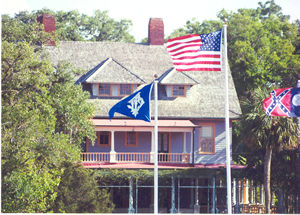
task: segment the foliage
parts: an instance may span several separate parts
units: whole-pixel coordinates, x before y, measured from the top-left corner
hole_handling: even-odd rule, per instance
[[[24,36],[22,37],[27,37],[27,33],[32,36],[33,29],[29,28],[34,24],[43,27],[38,24],[36,20],[39,15],[44,14],[50,14],[55,16],[56,22],[56,29],[55,36],[57,40],[66,41],[111,41],[130,42],[134,42],[135,40],[133,36],[129,34],[130,27],[132,26],[132,20],[124,19],[117,21],[109,17],[108,12],[104,11],[96,10],[93,16],[89,16],[84,14],[80,14],[77,10],[73,10],[68,12],[60,11],[55,12],[51,10],[47,9],[41,9],[43,10],[31,11],[33,12],[23,11],[17,14],[16,14],[14,18],[10,18],[7,14],[2,16],[2,21],[4,28],[11,29],[15,29],[14,26],[10,27],[12,23],[13,24],[23,27],[18,29],[18,33]],[[5,30],[1,37],[10,38],[9,31]],[[32,38],[32,42],[35,42],[34,38]],[[39,37],[39,34],[36,35]],[[35,32],[38,33],[39,31]]]
[[[106,190],[97,188],[97,183],[93,176],[93,171],[85,168],[80,165],[75,165],[71,163],[68,163],[63,175],[62,174],[61,182],[58,188],[57,197],[54,204],[54,212],[77,213],[111,213],[114,207],[110,202],[110,197]]]
[[[272,89],[264,88],[257,88],[249,98],[242,103],[245,111],[242,118],[241,125],[241,133],[242,135],[240,139],[241,143],[247,146],[249,154],[246,155],[249,172],[252,174],[258,171],[262,171],[262,166],[263,164],[264,180],[264,186],[266,194],[266,203],[267,213],[270,213],[270,196],[271,165],[272,157],[277,151],[277,153],[285,149],[289,150],[297,148],[298,144],[298,130],[296,120],[297,119],[284,117],[271,117],[266,115],[261,104],[264,98],[268,97],[269,91]],[[289,175],[287,172],[284,176],[285,180],[287,180]],[[276,165],[280,159],[275,159]],[[280,169],[277,165],[276,172]],[[273,176],[277,176],[274,173]],[[277,177],[277,183],[279,178]]]
[[[228,56],[230,63],[233,76],[239,97],[245,96],[250,91],[256,88],[272,84],[276,84],[282,87],[294,85],[296,83],[297,73],[297,69],[299,69],[299,56],[293,54],[295,50],[293,43],[296,39],[297,35],[297,30],[295,25],[291,24],[286,20],[281,21],[277,16],[270,16],[268,19],[260,20],[260,14],[257,14],[255,10],[240,9],[238,13],[230,15],[228,18]]]
[[[10,16],[6,15],[2,15],[2,31],[1,33],[2,37],[2,41],[12,42],[13,43],[22,42],[26,42],[30,44],[31,45],[42,44],[50,38],[51,36],[50,34],[43,31],[42,29],[42,25],[41,25],[36,21],[36,17],[28,20],[28,19],[23,18],[25,19],[20,18],[21,15],[28,17],[29,17],[29,14],[25,12],[22,12],[18,15],[15,16],[18,18],[11,18]]]
[[[1,136],[2,142],[1,147],[2,155],[2,211],[23,213],[32,212],[51,212],[53,203],[56,197],[56,189],[59,184],[64,168],[62,164],[66,161],[72,162],[79,161],[80,145],[83,137],[96,138],[89,118],[93,115],[93,107],[87,103],[88,95],[81,90],[79,86],[75,86],[73,80],[67,74],[72,74],[73,70],[65,65],[59,65],[57,71],[53,68],[50,62],[45,59],[41,60],[41,48],[31,44],[42,44],[43,37],[30,41],[30,35],[22,34],[23,25],[13,20],[11,27],[6,23],[2,32],[2,47],[2,68],[1,72],[2,88],[2,121]],[[36,29],[32,32],[39,32],[39,26],[34,24],[31,27],[28,23],[28,29]]]
[[[228,49],[228,58],[235,85],[239,98],[243,98],[248,93],[258,87],[274,84],[278,84],[282,87],[289,86],[293,86],[296,82],[300,64],[299,55],[295,55],[295,46],[300,42],[297,34],[298,27],[296,23],[289,23],[289,17],[282,14],[280,6],[276,5],[272,0],[260,5],[257,9],[239,9],[238,12],[228,12],[223,9],[217,14],[221,21],[216,21],[212,20],[200,22],[194,19],[187,21],[185,26],[174,31],[169,38],[190,34],[204,34],[222,29],[224,19],[227,19],[228,31],[227,47]]]
[[[185,26],[175,30],[170,35],[168,38],[168,39],[189,34],[207,34],[211,32],[217,31],[221,29],[222,29],[222,24],[224,24],[220,21],[210,20],[205,20],[201,23],[194,18],[190,21],[187,21],[185,25]]]
[[[129,170],[123,169],[122,170],[118,169],[103,169],[101,170],[97,170],[94,175],[97,180],[99,185],[118,184],[128,184],[129,178],[132,177],[142,182],[148,182],[153,183],[152,181],[154,176],[153,169],[150,170],[148,169]],[[160,170],[158,173],[159,180],[164,182],[169,183],[168,181],[172,176],[177,177],[184,176],[182,175],[187,175],[190,177],[199,177],[199,175],[212,175],[212,172],[209,170],[206,171],[202,169],[174,169],[170,170]],[[222,170],[217,172],[217,175],[213,170],[213,174],[215,174],[219,177],[223,177],[225,175],[225,171]]]

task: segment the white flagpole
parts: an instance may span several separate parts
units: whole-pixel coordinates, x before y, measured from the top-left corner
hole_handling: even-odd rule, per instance
[[[230,142],[229,123],[229,100],[228,79],[228,75],[227,48],[227,25],[225,24],[223,25],[224,33],[224,58],[223,58],[225,62],[225,98],[225,128],[226,148],[226,167],[227,187],[227,210],[228,214],[232,214],[232,206],[231,187],[231,167],[230,160],[231,162],[230,155]]]
[[[158,84],[157,75],[155,75],[154,86],[154,99],[155,99],[154,103],[155,107],[155,113],[154,117],[155,121],[154,130],[154,214],[158,214]]]

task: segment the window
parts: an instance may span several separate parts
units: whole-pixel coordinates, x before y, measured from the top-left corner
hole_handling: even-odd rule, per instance
[[[99,92],[98,94],[101,96],[107,96],[111,95],[111,85],[109,84],[99,84],[99,89],[98,93]]]
[[[130,95],[132,92],[132,85],[130,84],[120,84],[120,95]]]
[[[215,127],[212,123],[211,125],[202,125],[199,129],[199,153],[204,154],[215,154]]]
[[[99,146],[110,146],[110,132],[106,131],[98,131],[97,134],[97,141]]]
[[[137,132],[126,132],[125,135],[125,146],[130,147],[136,147],[138,146],[137,139]]]
[[[186,86],[182,85],[173,85],[172,88],[172,96],[185,96],[186,94]]]
[[[170,134],[168,133],[163,133],[159,132],[158,137],[158,152],[161,153],[169,153],[169,152]]]

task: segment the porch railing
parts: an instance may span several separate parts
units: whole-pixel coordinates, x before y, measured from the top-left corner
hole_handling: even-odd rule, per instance
[[[84,162],[110,162],[110,153],[107,153],[89,152],[87,153],[81,153],[81,160]]]
[[[146,163],[150,163],[152,159],[151,158],[151,154],[149,153],[129,153],[117,152],[115,155],[115,161],[118,162],[125,162]],[[165,163],[189,163],[190,161],[190,154],[186,153],[159,153],[158,156],[158,162]],[[86,153],[81,153],[81,160],[84,162],[110,162],[111,155],[107,151],[106,153],[98,152],[84,152]]]
[[[137,163],[144,162],[150,162],[150,153],[116,153],[116,158],[117,162],[139,162]]]
[[[167,163],[189,163],[190,161],[190,154],[184,153],[159,153],[158,156],[158,162]]]

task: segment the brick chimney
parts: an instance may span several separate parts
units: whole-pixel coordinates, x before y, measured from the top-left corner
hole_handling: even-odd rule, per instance
[[[37,17],[37,21],[44,25],[44,28],[45,32],[52,33],[54,36],[56,29],[56,23],[54,15],[42,14]],[[49,38],[49,43],[47,45],[53,46],[55,45],[55,41],[52,37],[50,40]]]
[[[164,27],[163,20],[160,18],[150,18],[148,28],[148,43],[151,45],[163,45],[164,43]]]

